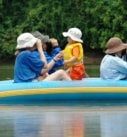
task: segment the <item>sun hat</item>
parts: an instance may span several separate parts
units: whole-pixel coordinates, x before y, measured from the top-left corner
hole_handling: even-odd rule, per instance
[[[26,48],[33,47],[36,42],[37,42],[37,38],[36,38],[30,33],[23,33],[20,35],[19,36],[17,39],[17,44],[16,49],[21,49]]]
[[[32,33],[33,36],[41,40],[42,43],[45,43],[50,41],[50,40],[48,35],[44,35],[39,32],[40,31],[36,31]]]
[[[70,37],[72,40],[83,43],[83,40],[81,39],[82,35],[82,33],[80,29],[76,28],[71,28],[67,31],[69,32],[64,32],[62,33],[64,37]]]
[[[122,50],[126,48],[127,47],[127,43],[123,43],[121,39],[117,37],[113,37],[109,39],[107,43],[107,50],[104,52],[107,54],[112,54]]]

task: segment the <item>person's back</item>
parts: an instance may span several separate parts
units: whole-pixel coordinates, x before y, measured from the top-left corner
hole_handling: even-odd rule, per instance
[[[27,82],[31,81],[39,76],[43,66],[44,66],[44,63],[38,58],[33,54],[32,53],[31,51],[27,50],[23,51],[22,51],[17,55],[14,68],[14,81],[15,83],[20,82]]]
[[[102,60],[100,67],[100,77],[104,79],[112,79],[117,80],[122,79],[126,79],[127,76],[126,71],[127,67],[127,63],[125,62],[120,58],[116,56],[108,55],[106,55]]]

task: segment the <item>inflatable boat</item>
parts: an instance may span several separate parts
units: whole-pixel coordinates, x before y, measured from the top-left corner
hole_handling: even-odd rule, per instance
[[[27,102],[42,101],[46,101],[51,100],[49,101],[60,100],[69,100],[67,101],[74,100],[123,100],[123,99],[127,100],[127,81],[123,80],[116,81],[114,80],[103,80],[100,78],[84,78],[83,80],[75,81],[53,81],[43,82],[45,81],[37,82],[15,83],[11,80],[0,81],[0,103],[4,103],[23,102]]]

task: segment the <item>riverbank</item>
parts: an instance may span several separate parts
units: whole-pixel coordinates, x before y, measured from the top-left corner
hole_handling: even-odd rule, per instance
[[[105,54],[97,50],[92,50],[94,51],[90,50],[90,51],[86,51],[84,55],[84,63],[90,65],[96,64],[100,64],[101,61],[104,55]],[[11,58],[13,59],[0,59],[0,64],[14,64],[15,60],[15,58]]]
[[[84,63],[89,65],[96,64],[100,64],[101,61],[104,56],[104,53],[103,53],[99,51],[89,51],[84,54],[85,55],[84,58]]]

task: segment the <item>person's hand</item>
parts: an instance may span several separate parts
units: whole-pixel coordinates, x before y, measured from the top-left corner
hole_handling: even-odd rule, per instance
[[[59,53],[59,57],[62,58],[63,58],[64,55],[62,51],[60,52]]]
[[[64,60],[63,64],[65,67],[68,63],[68,60]]]
[[[62,53],[58,53],[54,58],[55,61],[57,61],[63,58],[63,54]]]
[[[53,48],[54,47],[55,47],[59,45],[57,39],[53,38],[50,38],[50,40]]]

